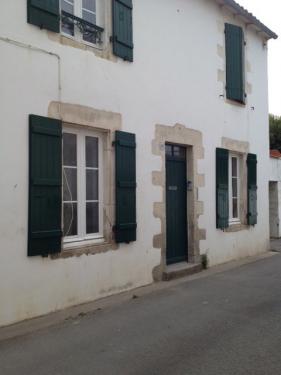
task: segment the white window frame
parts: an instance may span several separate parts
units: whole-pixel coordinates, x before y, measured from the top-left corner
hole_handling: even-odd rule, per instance
[[[95,43],[92,43],[83,39],[83,35],[78,28],[74,25],[74,36],[71,35],[62,31],[62,23],[60,26],[61,30],[61,34],[66,37],[80,42],[87,45],[100,49],[102,48],[97,44]],[[103,24],[102,19],[102,10],[101,1],[105,1],[103,0],[95,0],[96,4],[96,25],[99,26]],[[80,18],[82,18],[83,6],[83,0],[73,0],[74,11],[74,15]],[[60,0],[60,9],[62,9],[62,0]],[[70,0],[66,0],[67,3]]]
[[[241,223],[240,203],[240,199],[241,193],[240,194],[241,179],[240,168],[241,156],[237,153],[231,153],[230,151],[229,156],[229,223],[232,224],[237,224]],[[237,161],[237,205],[238,217],[233,217],[233,201],[234,195],[233,197],[232,178],[233,178],[232,173],[232,158],[235,158]]]
[[[70,247],[66,245],[68,244],[72,246],[76,243],[79,244],[84,241],[87,244],[93,242],[101,242],[104,240],[103,209],[103,157],[103,138],[101,134],[94,131],[77,129],[69,126],[63,126],[63,133],[68,133],[75,134],[77,138],[77,235],[64,237],[63,236],[64,248]],[[99,207],[99,232],[94,234],[87,234],[86,231],[86,167],[85,144],[85,140],[86,136],[98,138],[98,168],[99,172],[98,177],[98,185],[99,193],[98,197]],[[62,222],[63,220],[63,214],[62,216]]]

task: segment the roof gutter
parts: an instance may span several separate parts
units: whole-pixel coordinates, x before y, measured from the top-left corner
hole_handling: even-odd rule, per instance
[[[220,0],[216,2],[218,2],[222,5],[225,5],[234,10],[236,14],[246,19],[251,24],[255,26],[262,32],[267,35],[268,39],[277,39],[278,35],[272,31],[255,17],[252,13],[248,12],[246,9],[239,5],[236,1],[232,0]]]

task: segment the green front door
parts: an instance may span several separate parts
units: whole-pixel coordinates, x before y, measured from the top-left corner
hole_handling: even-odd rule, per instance
[[[188,257],[187,246],[187,181],[186,174],[187,176],[186,163],[186,150],[184,147],[168,144],[166,146],[166,231],[167,235],[166,242],[166,254],[167,264],[171,264],[184,261],[187,261]]]

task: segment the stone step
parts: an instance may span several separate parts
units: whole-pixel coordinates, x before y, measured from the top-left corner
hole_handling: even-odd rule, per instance
[[[175,263],[177,264],[167,265],[166,269],[163,274],[163,281],[168,281],[179,278],[191,275],[199,272],[202,271],[202,265],[199,263],[193,264],[185,262]]]

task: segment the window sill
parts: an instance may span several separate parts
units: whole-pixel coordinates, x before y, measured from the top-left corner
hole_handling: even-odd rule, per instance
[[[103,58],[109,60],[113,62],[117,62],[117,58],[112,53],[111,48],[111,44],[108,43],[104,41],[101,46],[84,41],[83,42],[74,38],[72,36],[60,33],[57,34],[52,32],[48,32],[48,36],[51,40],[56,42],[63,46],[70,47],[78,49],[82,51],[86,51],[94,54],[98,57]]]
[[[62,43],[72,46],[79,47],[86,50],[90,49],[94,49],[99,51],[103,51],[104,50],[104,46],[103,43],[99,45],[100,44],[91,43],[86,41],[64,33],[61,33],[60,36],[62,41],[66,42],[64,43]]]
[[[118,245],[114,242],[107,242],[103,237],[102,239],[96,240],[87,241],[75,242],[64,244],[61,253],[51,255],[51,259],[64,259],[74,257],[79,257],[83,255],[93,255],[103,253],[114,250],[118,249]]]
[[[104,237],[100,236],[99,237],[95,237],[87,239],[88,238],[82,239],[80,240],[75,238],[73,239],[68,239],[63,242],[63,250],[61,251],[66,251],[69,249],[78,249],[82,247],[97,245],[105,243],[105,241]]]
[[[225,100],[227,104],[233,105],[241,108],[245,108],[246,106],[246,100],[243,102],[238,101],[233,99],[230,99],[226,97]]]
[[[233,233],[249,229],[249,226],[244,224],[239,223],[235,223],[233,222],[229,224],[229,227],[225,229],[225,232],[228,233]]]

